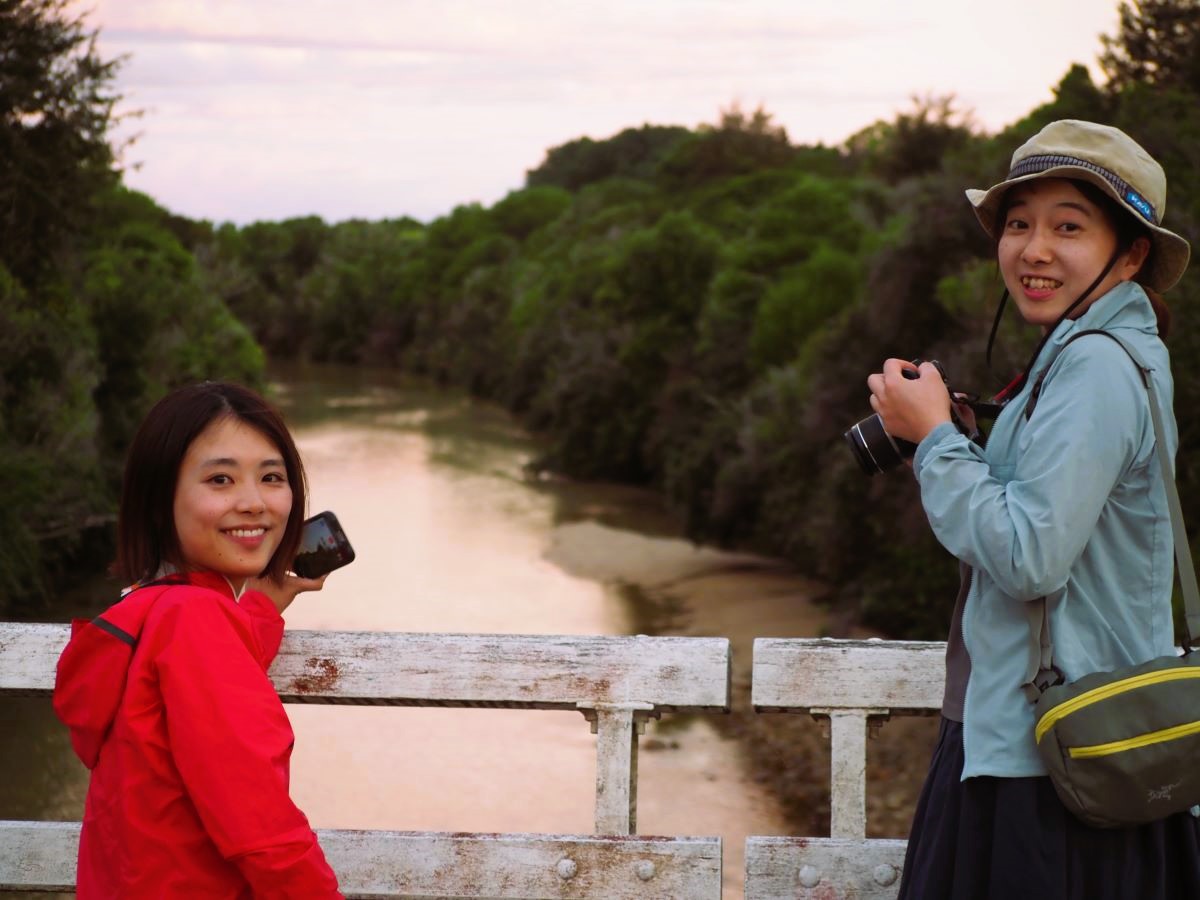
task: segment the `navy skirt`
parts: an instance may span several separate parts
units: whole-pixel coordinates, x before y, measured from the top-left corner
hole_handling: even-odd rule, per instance
[[[898,900],[1200,900],[1200,820],[1186,812],[1135,828],[1095,829],[1082,823],[1063,807],[1048,777],[1009,778],[975,777],[962,781],[963,757],[962,724],[943,719],[929,772],[915,812]]]

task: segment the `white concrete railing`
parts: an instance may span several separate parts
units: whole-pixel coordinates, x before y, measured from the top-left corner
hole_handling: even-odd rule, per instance
[[[866,743],[868,727],[893,715],[927,715],[941,708],[945,673],[945,643],[859,640],[758,638],[753,644],[752,703],[757,712],[801,712],[830,720],[831,756],[831,834],[829,838],[752,836],[747,839],[745,900],[811,900],[852,897],[856,900],[895,900],[906,846],[905,840],[866,839]]]
[[[597,736],[595,835],[484,834],[333,830],[319,831],[320,840],[348,898],[644,898],[718,900],[721,894],[721,840],[716,837],[629,837],[636,832],[637,737],[647,718],[666,712],[729,712],[729,641],[720,638],[525,636],[288,631],[269,675],[284,702],[580,710]],[[0,821],[0,890],[70,890],[74,885],[79,823]],[[69,633],[65,625],[0,623],[0,693],[47,694],[52,690],[55,664]]]

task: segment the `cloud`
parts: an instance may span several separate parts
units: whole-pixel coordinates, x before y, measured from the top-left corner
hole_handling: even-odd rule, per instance
[[[601,137],[647,122],[695,126],[738,99],[748,108],[763,104],[795,141],[832,143],[909,105],[911,95],[955,93],[987,127],[998,127],[1045,101],[1071,62],[1094,58],[1100,32],[1114,30],[1115,0],[1012,0],[1001,6],[953,0],[840,0],[836,4],[774,0],[611,0],[599,4],[561,0],[289,0],[211,0],[200,7],[188,0],[99,0],[92,23],[101,26],[101,52],[130,54],[118,85],[129,107],[147,111],[135,125],[144,135],[130,155],[145,164],[130,180],[184,213],[242,220],[291,201],[304,213],[318,200],[335,216],[361,202],[364,211],[386,203],[392,214],[439,215],[463,200],[497,200],[541,160],[546,148],[582,135]]]

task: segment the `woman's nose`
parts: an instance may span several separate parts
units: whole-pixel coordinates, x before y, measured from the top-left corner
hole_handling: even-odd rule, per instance
[[[255,512],[259,512],[265,508],[265,503],[260,489],[257,483],[249,483],[244,485],[238,496],[238,509],[242,511]]]
[[[1023,246],[1021,256],[1023,261],[1031,264],[1048,262],[1052,256],[1050,243],[1041,229],[1034,229],[1029,232],[1028,238]]]

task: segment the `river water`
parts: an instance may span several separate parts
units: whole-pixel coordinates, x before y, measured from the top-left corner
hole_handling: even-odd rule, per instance
[[[457,393],[433,389],[382,371],[317,367],[275,370],[273,392],[292,425],[310,477],[310,511],[335,510],[357,551],[357,561],[330,576],[323,592],[300,596],[284,616],[291,628],[547,634],[625,634],[649,631],[636,584],[709,571],[744,569],[744,559],[696,548],[677,538],[678,526],[649,491],[528,477],[526,468],[538,446],[502,411]],[[292,771],[293,796],[316,827],[501,832],[589,833],[594,827],[594,739],[581,713],[562,711],[423,709],[301,705],[287,708],[297,736]],[[737,741],[725,738],[707,716],[666,717],[648,727],[639,764],[638,832],[723,836],[726,898],[741,898],[742,844],[747,834],[788,834],[779,805],[747,772]],[[79,819],[87,775],[74,758],[45,698],[0,700],[0,818]],[[76,604],[89,612],[103,608],[113,587],[104,584]]]

